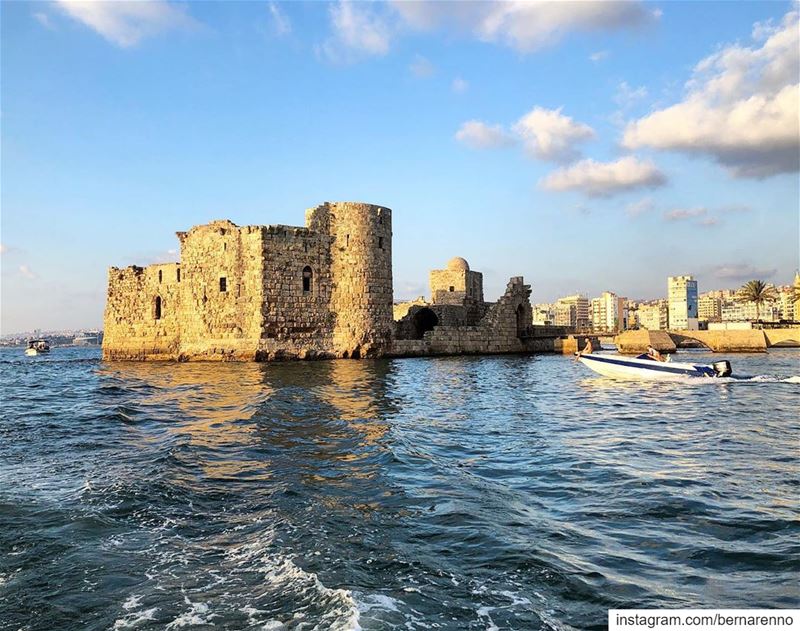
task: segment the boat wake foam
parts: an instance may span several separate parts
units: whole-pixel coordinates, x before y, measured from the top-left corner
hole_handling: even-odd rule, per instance
[[[735,376],[727,378],[719,378],[714,381],[727,382],[739,382],[762,383],[787,383],[800,384],[800,376],[792,376],[787,378],[770,375],[759,375],[755,376]]]

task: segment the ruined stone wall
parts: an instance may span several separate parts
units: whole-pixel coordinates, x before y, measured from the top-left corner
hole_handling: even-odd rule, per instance
[[[400,320],[407,315],[411,307],[418,306],[426,306],[428,303],[423,296],[420,296],[414,300],[399,302],[393,304],[393,319],[396,321]]]
[[[448,297],[435,304],[404,305],[408,312],[398,325],[399,338],[405,325],[414,340],[393,340],[392,241],[391,211],[384,207],[352,202],[333,202],[307,210],[305,228],[286,226],[237,226],[229,221],[216,221],[178,234],[181,244],[181,263],[110,269],[103,350],[105,359],[256,360],[326,357],[363,357],[387,354],[438,354],[523,352],[548,341],[533,338],[526,329],[531,323],[530,289],[520,277],[512,278],[503,297],[495,304],[483,303],[482,274],[469,271],[466,261],[456,256],[431,284],[446,283]],[[414,314],[425,317],[415,324]]]
[[[636,355],[642,353],[646,353],[649,346],[651,346],[660,352],[665,353],[673,353],[677,350],[675,343],[666,331],[653,331],[645,329],[629,330],[621,333],[614,338],[614,342],[620,354],[625,354]]]
[[[330,255],[330,236],[326,233],[321,234],[308,229],[283,226],[268,226],[264,232],[262,257],[264,261],[264,299],[262,307],[262,328],[258,359],[303,358],[334,356],[333,339],[334,317],[330,307],[332,285]]]
[[[152,265],[145,268],[134,266],[121,269],[113,267],[109,269],[106,307],[104,317],[103,359],[135,360],[148,359],[173,359],[177,357],[180,337],[181,298],[178,263]]]
[[[503,296],[489,308],[484,318],[476,325],[438,325],[426,332],[421,340],[407,339],[396,339],[389,354],[396,356],[419,355],[442,355],[496,353],[512,353],[529,352],[533,350],[552,350],[552,342],[544,342],[540,340],[527,339],[527,327],[531,319],[530,286],[525,285],[521,277],[512,277]],[[454,315],[457,309],[451,306],[431,305],[430,310],[446,315],[448,311],[453,310],[453,318],[463,318],[465,311],[461,307],[459,316]],[[408,316],[398,323],[401,328],[407,320],[409,327],[415,313],[416,307],[410,310]]]
[[[467,309],[461,305],[433,304],[422,302],[421,304],[411,305],[405,315],[394,323],[394,339],[420,339],[421,316],[426,312],[432,312],[435,316],[435,326],[448,327],[468,326],[476,323],[469,320]]]
[[[251,360],[255,359],[261,332],[261,309],[263,302],[263,250],[264,228],[259,226],[239,227],[227,220],[194,227],[187,233],[180,233],[182,272],[182,309],[180,319],[180,359]]]
[[[480,324],[495,330],[499,336],[506,338],[517,337],[522,333],[528,334],[532,324],[532,309],[529,298],[531,293],[530,285],[525,285],[522,277],[512,277],[507,285],[506,292],[488,311]]]
[[[310,230],[330,236],[331,284],[330,308],[334,316],[332,347],[335,355],[345,357],[362,357],[382,354],[390,344],[393,325],[392,306],[391,211],[387,208],[368,204],[349,202],[328,202],[307,211],[306,222]]]

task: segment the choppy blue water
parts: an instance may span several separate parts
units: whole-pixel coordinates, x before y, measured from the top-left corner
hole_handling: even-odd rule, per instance
[[[800,352],[791,349],[731,357],[735,373],[765,376],[749,381],[666,383],[618,382],[596,376],[566,356],[482,357],[271,364],[103,364],[94,349],[57,349],[48,357],[27,358],[17,349],[0,351],[2,415],[0,422],[0,629],[164,629],[601,629],[610,607],[797,607],[800,600],[800,497],[798,384],[781,381],[800,374]]]

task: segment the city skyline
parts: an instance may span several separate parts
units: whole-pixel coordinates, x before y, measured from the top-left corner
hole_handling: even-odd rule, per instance
[[[177,260],[178,241],[171,234],[209,220],[228,218],[240,225],[276,222],[296,225],[297,213],[326,199],[358,199],[394,209],[394,294],[397,301],[427,293],[427,272],[461,255],[484,274],[486,300],[496,300],[510,275],[523,274],[537,304],[578,291],[596,295],[610,288],[634,300],[662,296],[665,277],[691,273],[702,287],[735,288],[751,278],[789,285],[798,266],[797,91],[797,5],[793,3],[624,3],[588,5],[595,9],[544,13],[535,5],[395,4],[176,4],[157,1],[136,12],[120,4],[4,3],[2,27],[2,335],[23,330],[98,327],[102,322],[107,267]]]
[[[797,321],[800,313],[800,271],[796,271],[792,283],[780,284],[766,283],[764,288],[768,291],[763,304],[757,304],[743,295],[751,281],[738,288],[716,288],[699,291],[698,281],[691,275],[667,277],[666,294],[658,298],[632,299],[605,289],[600,296],[589,298],[588,294],[579,293],[560,297],[555,302],[533,303],[533,324],[565,326],[577,331],[598,330],[619,332],[631,328],[644,328],[654,330],[698,330],[719,322],[736,323],[742,325],[760,321],[766,322]]]

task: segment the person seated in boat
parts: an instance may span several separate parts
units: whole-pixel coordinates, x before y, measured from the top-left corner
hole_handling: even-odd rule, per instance
[[[652,346],[648,346],[647,353],[648,357],[656,361],[664,362],[666,359],[661,353]]]
[[[579,355],[588,354],[592,354],[594,349],[592,343],[591,338],[586,338],[586,343],[582,351],[579,352]]]

